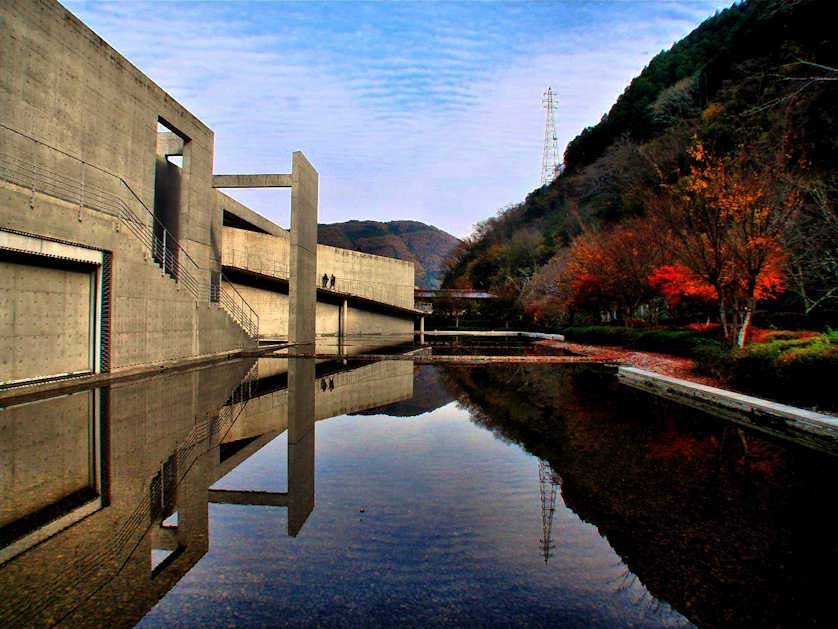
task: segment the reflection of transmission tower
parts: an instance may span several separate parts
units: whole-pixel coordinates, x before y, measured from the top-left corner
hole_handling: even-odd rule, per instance
[[[556,507],[557,493],[559,485],[559,478],[546,461],[539,459],[539,478],[542,518],[542,537],[539,541],[546,566],[549,560],[551,551],[554,547],[554,543],[552,539],[552,527],[554,515]]]
[[[550,184],[560,173],[562,168],[558,151],[557,138],[555,127],[554,112],[557,107],[557,96],[552,92],[552,88],[549,85],[542,99],[542,104],[546,112],[546,119],[542,168],[542,187]]]

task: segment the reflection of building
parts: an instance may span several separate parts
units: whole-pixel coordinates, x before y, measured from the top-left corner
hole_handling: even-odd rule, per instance
[[[4,0],[0,5],[0,343],[0,386],[49,378],[147,368],[159,362],[204,358],[255,347],[257,340],[291,337],[288,313],[295,282],[300,282],[306,316],[294,316],[294,321],[316,320],[316,333],[330,341],[360,334],[391,345],[398,336],[411,340],[414,315],[412,308],[413,264],[316,244],[318,173],[300,152],[293,153],[291,173],[259,175],[214,175],[214,132],[53,0]],[[221,192],[222,187],[291,188],[292,235]],[[307,299],[313,297],[316,274],[335,275],[335,285],[320,289],[316,309]]]
[[[288,509],[288,533],[297,535],[314,505],[314,420],[411,397],[413,368],[410,362],[374,363],[352,368],[337,364],[314,365],[312,359],[280,359],[264,359],[258,367],[251,361],[240,361],[0,408],[0,431],[5,436],[0,451],[0,592],[0,625],[91,622],[134,624],[208,551],[208,502],[268,504]],[[221,491],[211,486],[272,439],[287,430],[288,434],[288,490],[283,492]],[[324,378],[334,386],[321,390],[320,383]]]
[[[417,309],[429,314],[433,313],[454,315],[466,313],[470,306],[475,307],[482,303],[498,299],[495,295],[484,291],[465,289],[417,289],[413,290]]]

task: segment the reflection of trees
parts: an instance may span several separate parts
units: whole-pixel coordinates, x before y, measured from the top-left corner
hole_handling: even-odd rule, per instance
[[[594,524],[654,597],[662,599],[699,625],[787,625],[810,624],[832,617],[829,582],[816,577],[838,558],[838,545],[831,533],[830,503],[836,496],[831,482],[838,468],[834,459],[747,433],[747,454],[734,426],[661,400],[654,400],[618,386],[608,374],[592,368],[547,368],[521,365],[514,369],[506,367],[448,368],[447,379],[476,422],[549,462],[562,479],[561,489],[564,502],[584,520]]]

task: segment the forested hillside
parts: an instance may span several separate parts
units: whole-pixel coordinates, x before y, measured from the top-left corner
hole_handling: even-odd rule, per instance
[[[385,222],[352,220],[348,222],[318,225],[318,243],[411,261],[415,263],[415,281],[417,286],[424,288],[438,288],[441,282],[446,258],[460,243],[458,239],[444,231],[432,226],[416,221],[395,221]]]
[[[838,239],[836,151],[838,147],[838,56],[831,16],[834,2],[823,0],[747,0],[711,17],[672,48],[655,56],[597,125],[583,130],[566,148],[563,173],[550,185],[534,191],[523,201],[482,222],[450,259],[444,287],[468,286],[490,290],[506,299],[512,312],[538,321],[564,322],[611,319],[651,321],[708,317],[741,332],[757,309],[797,313],[801,322],[832,322],[838,309]]]

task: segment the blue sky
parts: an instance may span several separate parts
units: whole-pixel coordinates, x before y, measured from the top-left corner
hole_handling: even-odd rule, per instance
[[[460,237],[469,234],[473,224],[518,201],[539,185],[544,127],[541,95],[549,83],[558,93],[557,129],[560,149],[584,127],[595,123],[652,56],[685,35],[728,2],[701,0],[670,2],[642,1],[326,3],[312,2],[66,2],[69,9],[215,131],[215,173],[289,172],[291,152],[302,149],[320,174],[320,221],[414,219],[433,224]],[[240,192],[235,195],[273,220],[288,226],[288,194],[274,191]]]

